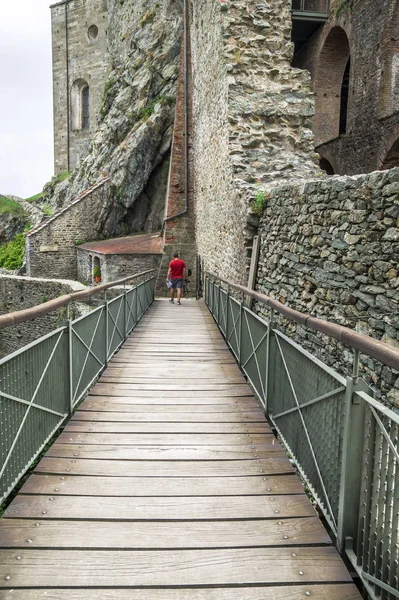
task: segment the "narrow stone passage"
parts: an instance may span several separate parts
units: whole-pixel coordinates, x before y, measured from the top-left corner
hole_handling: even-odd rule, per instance
[[[0,599],[114,600],[297,600],[309,596],[322,600],[359,600],[360,597],[340,557],[312,507],[295,472],[268,425],[260,408],[204,304],[185,300],[181,307],[157,299],[63,431],[0,520]]]

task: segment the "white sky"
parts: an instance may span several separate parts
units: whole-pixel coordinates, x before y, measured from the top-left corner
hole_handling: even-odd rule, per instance
[[[52,92],[51,37],[51,25],[49,5],[56,2],[49,0],[0,0],[0,194],[12,194],[26,198],[40,192],[44,184],[51,179],[53,172]]]

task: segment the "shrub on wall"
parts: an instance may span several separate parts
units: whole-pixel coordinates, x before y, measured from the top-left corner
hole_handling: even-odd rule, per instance
[[[13,239],[0,247],[0,267],[10,270],[14,270],[18,269],[22,266],[24,258],[25,250],[25,241],[24,234],[17,234]]]

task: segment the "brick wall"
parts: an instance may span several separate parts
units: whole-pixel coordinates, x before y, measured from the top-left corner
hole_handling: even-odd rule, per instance
[[[77,279],[76,248],[77,244],[102,239],[102,223],[100,217],[103,213],[104,206],[111,206],[113,201],[110,182],[108,179],[93,186],[64,209],[30,232],[26,237],[26,258],[28,275],[36,277],[49,277],[65,279]]]
[[[295,55],[294,66],[310,70],[316,95],[316,113],[314,121],[314,130],[319,154],[329,161],[337,174],[358,174],[372,171],[380,168],[390,148],[399,136],[399,108],[397,88],[399,77],[398,45],[395,38],[399,19],[399,3],[393,0],[362,0],[356,4],[353,14],[344,11],[338,19],[335,15],[336,3],[332,2],[329,22],[318,30],[304,47]],[[340,94],[345,56],[344,47],[349,43],[351,62],[347,129],[346,134],[338,137]]]
[[[187,85],[188,89],[188,106],[185,108],[185,79],[184,40],[182,44],[180,59],[180,68],[176,100],[176,106],[171,155],[170,169],[165,211],[166,218],[185,211],[185,199],[186,191],[185,168],[186,159],[185,152],[185,112],[187,108],[189,154],[188,161],[188,209],[186,213],[174,219],[165,222],[163,233],[164,252],[160,266],[157,284],[157,294],[164,295],[168,292],[165,284],[169,263],[172,259],[174,252],[178,252],[180,256],[186,263],[187,269],[191,269],[193,282],[196,277],[196,253],[195,210],[193,188],[193,169],[192,136],[193,127],[192,114],[192,100],[193,94],[190,32],[188,31]],[[192,292],[195,292],[195,286],[192,286]]]
[[[69,95],[70,107],[69,153],[70,159],[69,168],[74,168],[79,162],[79,157],[83,154],[96,125],[105,83],[110,67],[107,49],[108,0],[73,0],[67,3],[68,67],[69,73],[68,83],[66,79],[67,64],[66,37],[66,2],[59,2],[51,8],[52,24],[53,78],[55,174],[66,172],[68,168],[67,96]],[[90,87],[90,129],[85,129],[76,126],[74,111],[74,83],[80,80],[85,81]],[[98,30],[97,37],[90,36],[88,29],[95,25]]]

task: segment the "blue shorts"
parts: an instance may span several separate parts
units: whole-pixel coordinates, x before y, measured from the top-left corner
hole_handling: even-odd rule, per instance
[[[183,279],[181,278],[173,278],[175,279],[171,279],[172,286],[171,286],[173,289],[182,288]]]

